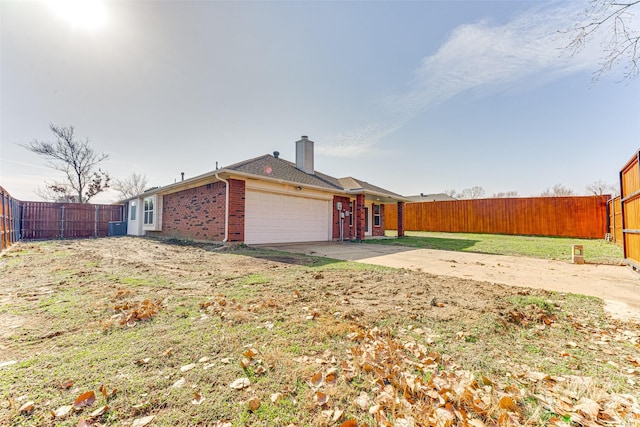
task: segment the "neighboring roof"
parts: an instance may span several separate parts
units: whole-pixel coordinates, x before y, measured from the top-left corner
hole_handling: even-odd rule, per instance
[[[268,154],[240,162],[191,178],[147,191],[139,196],[144,196],[157,193],[166,194],[201,185],[203,181],[209,181],[217,176],[237,174],[257,178],[261,177],[270,180],[283,181],[299,185],[309,186],[337,193],[363,193],[383,202],[400,201],[409,201],[400,195],[357,179],[351,177],[341,178],[335,178],[317,171],[312,174],[308,174],[296,167],[295,163]]]
[[[405,197],[413,202],[424,202],[439,201],[458,200],[444,193],[429,194],[425,194],[421,193],[420,195],[407,196]]]

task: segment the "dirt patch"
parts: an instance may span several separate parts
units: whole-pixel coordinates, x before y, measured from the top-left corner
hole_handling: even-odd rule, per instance
[[[369,244],[365,245],[359,244],[314,243],[310,244],[294,244],[268,245],[272,248],[295,253],[313,254],[339,259],[397,268],[403,268],[427,273],[442,277],[459,278],[504,285],[594,296],[603,300],[608,313],[620,320],[640,322],[640,276],[628,267],[620,265],[574,264],[567,261],[530,258],[522,256],[510,256],[425,249],[416,249],[408,247]]]
[[[0,291],[0,298],[7,306],[32,306],[32,316],[14,316],[8,308],[0,312],[0,347],[8,352],[4,357],[10,357],[11,349],[10,341],[18,336],[56,337],[61,331],[48,329],[46,317],[64,314],[64,298],[60,298],[60,292],[81,292],[92,303],[112,301],[120,288],[134,288],[156,300],[183,296],[207,298],[211,296],[212,288],[224,284],[241,289],[249,287],[260,290],[255,302],[273,300],[283,307],[296,301],[312,305],[311,310],[348,317],[374,323],[388,315],[402,314],[409,321],[446,321],[458,318],[471,325],[481,316],[491,313],[497,314],[509,309],[504,298],[509,295],[545,295],[544,291],[529,289],[514,289],[507,286],[451,277],[442,277],[405,270],[384,269],[355,271],[332,268],[335,261],[298,255],[291,255],[245,248],[219,250],[214,246],[181,242],[166,243],[150,239],[132,238],[106,238],[93,240],[60,241],[42,244],[19,243],[0,258],[0,268],[12,264],[12,268],[3,270]],[[271,287],[271,277],[287,270],[295,270],[285,282]],[[327,266],[322,272],[300,269],[304,265],[311,267]]]

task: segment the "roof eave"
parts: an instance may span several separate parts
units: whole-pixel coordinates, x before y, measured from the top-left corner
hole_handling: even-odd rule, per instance
[[[361,194],[365,194],[365,199],[377,201],[380,201],[384,203],[407,202],[411,201],[405,197],[393,195],[385,193],[368,190],[361,188],[356,188],[347,190],[347,194],[355,194],[353,195]]]
[[[235,176],[260,180],[283,184],[289,184],[315,190],[327,192],[334,194],[342,194],[346,192],[339,188],[331,188],[325,187],[289,180],[279,178],[267,177],[259,175],[231,170],[226,172],[232,177]]]

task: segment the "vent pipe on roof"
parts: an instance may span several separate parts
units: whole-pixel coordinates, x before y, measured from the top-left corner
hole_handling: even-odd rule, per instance
[[[299,141],[296,141],[296,168],[308,174],[314,174],[314,142],[308,139],[309,136],[303,135]]]
[[[279,158],[280,153],[278,151],[274,151],[273,154],[274,158],[277,158],[275,159]]]
[[[184,181],[184,177],[185,173],[183,172],[181,172],[181,180]]]

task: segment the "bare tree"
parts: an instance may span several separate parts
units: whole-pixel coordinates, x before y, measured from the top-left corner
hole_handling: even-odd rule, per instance
[[[546,197],[565,196],[574,195],[574,191],[560,183],[554,185],[551,189],[547,188],[539,196]]]
[[[508,191],[504,192],[494,193],[492,197],[495,198],[502,198],[517,197],[519,196],[518,191]]]
[[[625,77],[629,79],[636,78],[639,72],[640,50],[640,33],[633,23],[636,7],[640,5],[640,0],[592,0],[589,7],[584,12],[584,20],[563,32],[569,33],[573,37],[566,49],[573,55],[583,50],[587,43],[596,38],[599,33],[604,33],[605,39],[603,47],[603,56],[599,71],[594,72],[594,80],[598,80],[602,75],[608,72],[615,66],[624,62]]]
[[[57,183],[53,183],[45,182],[45,187],[40,187],[35,189],[35,193],[43,200],[55,202],[60,203],[75,203],[75,196],[65,191],[55,191],[54,188],[60,188]]]
[[[458,198],[463,199],[475,199],[483,197],[485,194],[485,190],[481,187],[477,186],[476,186],[462,190],[458,195]]]
[[[590,193],[596,195],[611,194],[616,195],[618,194],[618,190],[617,186],[605,182],[601,180],[598,180],[586,186],[586,190]]]
[[[82,141],[74,139],[74,126],[58,126],[50,124],[50,129],[56,137],[56,141],[39,141],[35,140],[27,144],[22,144],[23,147],[49,160],[49,166],[56,170],[64,172],[66,180],[62,182],[45,183],[47,189],[45,193],[57,195],[61,198],[78,203],[87,203],[93,197],[108,188],[110,179],[109,174],[96,166],[108,158],[107,154],[96,152],[89,144],[89,138]]]
[[[118,192],[119,192],[122,199],[128,199],[136,196],[144,192],[147,186],[147,177],[143,174],[132,173],[129,177],[122,179],[115,179],[112,188]]]
[[[457,194],[455,190],[453,189],[447,189],[443,191],[443,194],[447,195],[453,198],[456,198],[457,196]]]

